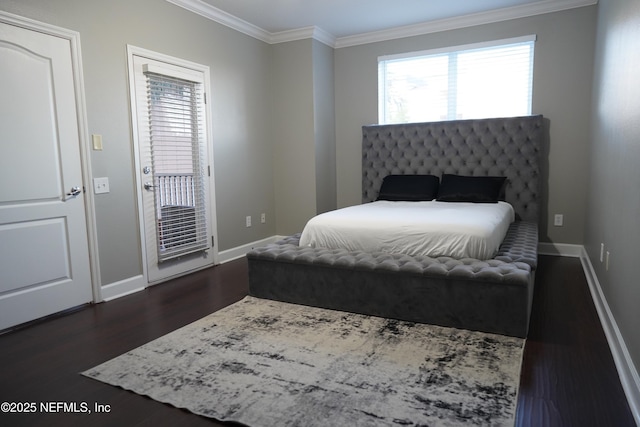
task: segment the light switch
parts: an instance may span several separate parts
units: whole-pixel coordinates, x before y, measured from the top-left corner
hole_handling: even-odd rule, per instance
[[[98,178],[93,178],[94,188],[94,193],[97,194],[109,193],[109,182],[108,177],[102,177]]]
[[[92,137],[93,149],[96,150],[103,150],[102,135],[97,134],[93,134]]]

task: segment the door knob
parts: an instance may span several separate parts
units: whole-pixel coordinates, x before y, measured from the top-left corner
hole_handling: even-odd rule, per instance
[[[68,196],[75,196],[79,195],[82,191],[81,187],[75,186],[77,187],[72,187],[69,193],[65,194]]]

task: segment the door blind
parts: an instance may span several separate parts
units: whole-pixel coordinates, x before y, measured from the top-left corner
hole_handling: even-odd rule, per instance
[[[158,261],[160,262],[208,249],[206,201],[204,183],[205,175],[204,170],[206,163],[204,146],[203,99],[202,84],[146,71],[151,154],[156,212]]]

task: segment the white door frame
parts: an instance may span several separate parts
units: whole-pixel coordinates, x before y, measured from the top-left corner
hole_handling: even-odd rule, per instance
[[[143,279],[146,287],[150,286],[149,281],[147,262],[147,252],[144,233],[145,227],[145,222],[141,189],[143,185],[143,178],[141,173],[140,146],[138,135],[138,125],[137,110],[135,106],[135,82],[133,62],[133,57],[138,56],[187,68],[203,71],[205,82],[205,90],[208,91],[211,86],[208,68],[196,63],[146,49],[127,44],[127,58],[129,77],[128,81],[130,101],[132,104],[130,108],[132,124],[130,129],[132,133],[136,182],[136,195],[140,235],[143,270]],[[205,123],[208,135],[208,156],[207,160],[210,167],[210,183],[209,188],[210,210],[208,219],[211,223],[211,232],[215,240],[213,246],[210,250],[213,260],[212,265],[217,265],[219,261],[215,187],[213,153],[210,100],[206,100],[205,109]]]
[[[78,32],[55,26],[6,12],[0,10],[0,22],[68,40],[70,42],[77,117],[77,121],[79,133],[81,167],[83,183],[85,188],[84,203],[86,218],[91,280],[93,295],[93,303],[102,301],[97,239],[94,195],[91,184],[91,165],[87,143],[89,139],[85,92],[84,86],[80,37]]]

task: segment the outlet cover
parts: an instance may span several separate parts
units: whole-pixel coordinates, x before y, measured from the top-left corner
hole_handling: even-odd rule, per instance
[[[99,178],[93,178],[94,189],[94,193],[96,194],[100,194],[109,193],[110,189],[109,188],[109,181],[108,177],[101,177]]]
[[[554,226],[563,226],[563,214],[555,214],[554,217]]]

